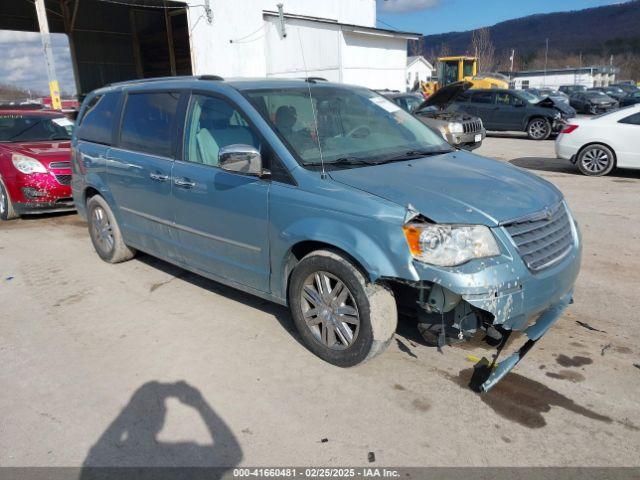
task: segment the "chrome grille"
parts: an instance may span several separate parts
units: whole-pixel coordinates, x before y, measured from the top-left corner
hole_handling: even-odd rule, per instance
[[[72,164],[68,161],[62,161],[60,162],[53,162],[49,164],[49,168],[52,169],[70,169]]]
[[[471,121],[463,122],[463,132],[466,133],[473,133],[480,132],[482,129],[482,125],[480,120],[475,120]]]
[[[572,249],[574,244],[573,231],[571,225],[571,220],[563,202],[554,207],[520,220],[514,221],[504,226],[513,240],[524,262],[532,272],[538,272],[555,264],[567,255]]]
[[[70,185],[72,177],[72,175],[62,174],[56,174],[55,177],[58,182],[62,185]]]

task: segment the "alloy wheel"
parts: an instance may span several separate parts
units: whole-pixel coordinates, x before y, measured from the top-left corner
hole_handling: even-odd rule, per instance
[[[529,131],[532,138],[537,139],[545,137],[547,133],[547,123],[543,120],[534,120],[529,127]]]
[[[581,160],[583,167],[588,171],[592,173],[599,173],[605,170],[608,166],[610,162],[609,154],[605,150],[596,147],[589,150],[584,153]]]
[[[335,276],[325,271],[318,271],[308,276],[303,285],[301,296],[301,304],[303,316],[305,323],[316,339],[326,347],[335,350],[342,350],[349,347],[357,338],[360,327],[360,318],[357,305],[351,292],[345,284]]]
[[[93,218],[92,225],[94,237],[104,252],[111,252],[114,246],[114,237],[112,227],[106,212],[99,206],[94,209],[92,214]]]

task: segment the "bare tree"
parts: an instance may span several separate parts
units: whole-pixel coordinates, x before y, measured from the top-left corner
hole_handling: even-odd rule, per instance
[[[422,43],[420,39],[419,40],[413,41],[414,40],[409,40],[408,45],[408,52],[409,56],[415,56],[422,55]]]
[[[449,45],[445,42],[443,42],[440,46],[438,57],[445,57],[450,55],[451,54],[451,50]]]
[[[493,71],[494,63],[495,48],[491,40],[490,32],[488,28],[482,28],[473,31],[471,48],[472,52],[478,59],[478,71],[482,72]]]

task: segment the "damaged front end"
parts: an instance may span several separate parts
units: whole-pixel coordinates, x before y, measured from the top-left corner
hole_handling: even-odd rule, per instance
[[[445,230],[414,213],[410,215],[405,226],[405,233],[414,258],[413,265],[418,281],[392,280],[400,308],[411,309],[419,321],[418,328],[425,339],[440,349],[449,343],[469,340],[480,332],[484,335],[484,341],[497,349],[491,361],[483,358],[476,364],[470,387],[479,392],[487,392],[520,362],[526,354],[557,320],[572,301],[574,284],[579,270],[581,251],[579,232],[565,204],[562,202],[554,207],[527,217],[501,224],[497,227],[444,226]],[[522,332],[527,338],[525,344],[501,362],[497,361],[513,331]],[[420,245],[415,245],[416,237],[420,239]],[[455,246],[461,251],[453,252]]]
[[[477,362],[469,386],[476,392],[487,392],[518,364],[535,344],[559,318],[573,300],[573,291],[568,292],[554,304],[528,321],[524,328],[520,330],[528,339],[519,349],[498,363],[499,357],[513,332],[510,314],[514,304],[514,297],[521,297],[522,291],[494,295],[493,301],[483,300],[479,301],[471,296],[457,294],[437,284],[421,283],[412,287],[417,293],[416,305],[419,309],[418,318],[418,329],[425,340],[441,349],[447,344],[470,340],[480,332],[484,335],[484,341],[496,350],[490,361],[484,357]]]

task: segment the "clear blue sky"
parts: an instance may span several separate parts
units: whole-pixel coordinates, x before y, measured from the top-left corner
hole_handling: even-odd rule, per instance
[[[426,34],[431,34],[470,30],[485,26],[490,26],[505,20],[516,18],[533,14],[575,10],[619,3],[623,3],[626,0],[385,0],[377,0],[378,9],[378,19],[391,25],[399,30],[416,32]],[[378,28],[390,28],[379,21]]]

